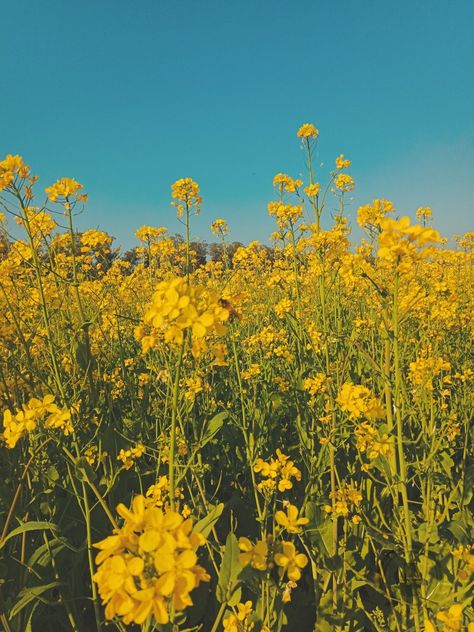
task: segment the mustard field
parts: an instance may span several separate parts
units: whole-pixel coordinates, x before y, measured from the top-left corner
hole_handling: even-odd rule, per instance
[[[225,220],[207,217],[197,182],[185,177],[171,185],[170,201],[183,227],[182,237],[171,236],[165,227],[143,226],[136,231],[137,247],[123,254],[101,230],[76,231],[75,215],[87,211],[87,186],[69,177],[42,184],[22,157],[10,154],[0,161],[0,620],[4,632],[200,631],[205,632],[474,632],[474,466],[472,413],[474,305],[474,232],[448,240],[438,233],[430,207],[417,209],[415,224],[388,200],[376,199],[356,211],[363,239],[354,238],[347,217],[348,202],[355,185],[346,156],[339,156],[324,182],[314,159],[319,131],[306,123],[296,132],[307,162],[304,179],[277,173],[268,210],[276,225],[269,244],[237,245]],[[195,227],[210,225],[216,241],[208,249],[191,239]]]

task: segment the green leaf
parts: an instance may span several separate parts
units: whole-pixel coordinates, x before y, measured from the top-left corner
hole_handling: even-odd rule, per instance
[[[214,438],[220,430],[222,428],[224,420],[229,416],[229,412],[224,411],[214,416],[210,421],[205,424],[205,428],[200,442],[200,447],[202,448]]]
[[[231,598],[236,588],[237,578],[242,568],[239,561],[239,544],[235,535],[232,531],[227,537],[218,580],[218,584],[216,590],[216,597],[220,603],[228,603]]]
[[[60,581],[55,581],[48,584],[27,588],[24,589],[20,592],[18,600],[12,608],[9,614],[10,619],[18,615],[28,604],[34,600],[39,598],[42,594],[51,589],[58,586],[63,585]]]
[[[0,545],[0,549],[4,547],[5,543],[12,538],[18,535],[22,534],[26,532],[42,530],[49,530],[57,533],[58,528],[55,524],[45,521],[31,521],[22,524],[18,527],[14,529],[8,534]]]
[[[33,567],[37,564],[44,567],[48,565],[53,557],[66,547],[65,543],[58,539],[54,539],[49,542],[42,545],[35,549],[28,561],[28,566]]]
[[[420,543],[424,544],[428,542],[431,544],[434,544],[439,541],[438,529],[436,524],[432,524],[431,526],[427,523],[423,521],[418,528],[418,539]]]
[[[218,503],[209,513],[209,514],[197,522],[194,527],[193,531],[201,533],[205,537],[207,537],[215,523],[217,522],[223,511],[224,507],[224,503]]]

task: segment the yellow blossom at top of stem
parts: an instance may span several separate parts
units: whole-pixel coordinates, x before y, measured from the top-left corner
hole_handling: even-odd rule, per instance
[[[83,190],[84,186],[74,179],[65,177],[58,180],[51,186],[45,189],[45,191],[50,201],[55,202],[60,198],[64,198],[64,200],[68,200],[70,197],[75,196],[76,200],[86,202],[88,196],[78,192]]]
[[[419,207],[416,212],[416,216],[419,221],[432,219],[433,215],[432,210],[430,207]]]
[[[411,225],[409,217],[404,216],[399,221],[389,218],[383,219],[380,224],[382,231],[379,236],[378,243],[379,246],[377,256],[382,260],[391,265],[395,265],[400,273],[408,272],[414,262],[426,257],[430,252],[429,248],[422,250],[422,247],[431,243],[439,243],[441,238],[438,232],[432,228],[419,225]]]
[[[135,232],[135,236],[143,243],[156,241],[162,237],[167,234],[167,228],[163,227],[142,226]]]
[[[304,190],[305,194],[309,197],[314,197],[318,195],[319,195],[320,189],[320,184],[318,183],[313,183],[304,188]]]
[[[71,422],[71,410],[64,408],[59,408],[56,403],[53,395],[49,394],[40,399],[32,398],[13,414],[9,409],[5,410],[3,416],[3,423],[4,427],[3,438],[8,448],[14,448],[23,435],[34,431],[39,423],[44,421],[44,428],[61,429],[66,436],[73,433],[73,428]]]
[[[209,581],[209,576],[203,568],[197,564],[196,550],[205,543],[204,536],[192,530],[192,521],[173,511],[164,512],[156,506],[152,497],[148,499],[143,496],[136,496],[133,500],[131,510],[121,503],[116,510],[125,521],[122,527],[95,545],[100,551],[96,558],[98,569],[93,578],[98,585],[99,594],[105,607],[105,617],[109,620],[119,616],[125,625],[133,623],[140,625],[151,615],[161,625],[169,622],[171,610],[180,611],[193,604],[190,594],[202,581]]]
[[[383,199],[374,199],[372,203],[359,207],[357,214],[357,222],[362,228],[374,226],[375,227],[379,227],[386,214],[394,212],[394,206],[391,201]]]
[[[345,158],[344,154],[341,154],[336,158],[335,163],[336,167],[339,171],[345,168],[349,168],[351,165],[351,161]]]
[[[228,227],[227,222],[223,219],[217,219],[212,222],[212,223],[210,228],[213,235],[220,237],[224,237],[228,232]]]
[[[308,139],[316,139],[319,134],[319,130],[315,126],[315,124],[307,123],[302,125],[299,129],[297,133],[297,138]]]
[[[343,192],[348,192],[354,190],[355,184],[353,177],[348,174],[339,173],[336,177],[334,181],[335,185],[337,189]]]
[[[183,332],[187,329],[191,330],[193,338],[200,339],[212,334],[223,335],[226,331],[226,327],[222,324],[229,319],[229,312],[220,304],[218,296],[201,286],[190,285],[185,278],[178,277],[169,281],[160,282],[153,296],[152,302],[147,309],[144,316],[144,322],[164,334],[165,341],[180,344],[183,339]]]
[[[260,458],[257,459],[254,465],[254,471],[266,479],[259,483],[256,487],[262,492],[273,491],[276,487],[281,493],[293,487],[292,477],[299,481],[301,480],[301,471],[295,466],[293,461],[287,456],[283,454],[279,448],[276,451],[277,458],[267,462]]]
[[[300,205],[283,204],[282,202],[270,202],[268,205],[268,211],[269,215],[275,216],[278,227],[285,230],[290,225],[294,225],[303,215],[303,207]]]
[[[276,174],[273,180],[273,185],[278,187],[288,193],[292,193],[296,192],[303,182],[299,179],[293,179],[288,174],[280,173]]]
[[[200,212],[200,206],[202,202],[198,183],[188,177],[189,178],[182,178],[174,182],[171,186],[172,198],[179,202],[172,202],[172,205],[176,207],[178,218],[183,215],[185,208],[189,211],[192,210],[197,216]]]
[[[23,160],[21,156],[8,154],[4,160],[0,161],[0,191],[7,188],[14,180],[16,175],[22,180],[30,177],[30,168]]]

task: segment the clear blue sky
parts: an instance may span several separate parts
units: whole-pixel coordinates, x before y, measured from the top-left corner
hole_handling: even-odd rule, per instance
[[[132,232],[142,224],[167,225],[173,232],[178,227],[170,201],[170,183],[187,175],[199,181],[204,199],[203,212],[194,225],[193,236],[209,239],[208,223],[219,216],[229,220],[232,238],[244,241],[258,239],[266,241],[274,222],[267,216],[266,205],[273,195],[272,176],[280,170],[296,177],[305,167],[295,134],[300,124],[313,121],[320,128],[319,159],[330,166],[341,151],[353,160],[352,174],[357,183],[350,214],[353,218],[357,207],[378,196],[394,200],[399,214],[411,214],[420,206],[432,206],[438,227],[446,236],[474,229],[474,47],[473,42],[474,4],[472,0],[92,0],[17,0],[3,3],[0,15],[0,154],[20,153],[40,176],[43,187],[62,176],[74,177],[84,184],[91,197],[78,225],[107,229],[126,248],[136,243]]]

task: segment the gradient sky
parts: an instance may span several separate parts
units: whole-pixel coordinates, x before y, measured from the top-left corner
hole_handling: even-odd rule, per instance
[[[265,242],[274,225],[265,208],[273,195],[272,176],[281,170],[295,177],[304,171],[304,161],[295,132],[303,122],[314,122],[320,130],[319,161],[332,168],[334,158],[343,151],[352,161],[356,187],[348,214],[353,220],[357,207],[379,196],[394,200],[398,214],[412,214],[420,206],[432,206],[436,225],[446,236],[473,230],[474,158],[474,2],[470,0],[200,0],[18,0],[2,3],[0,18],[1,91],[0,96],[0,154],[21,153],[45,186],[60,177],[71,176],[83,183],[91,200],[77,222],[79,228],[98,227],[112,233],[125,248],[136,244],[133,232],[142,224],[167,225],[173,232],[179,229],[170,203],[170,184],[186,175],[199,181],[204,201],[202,214],[193,225],[193,236],[209,240],[210,221],[223,216],[229,221],[232,238],[246,242],[255,238]]]

